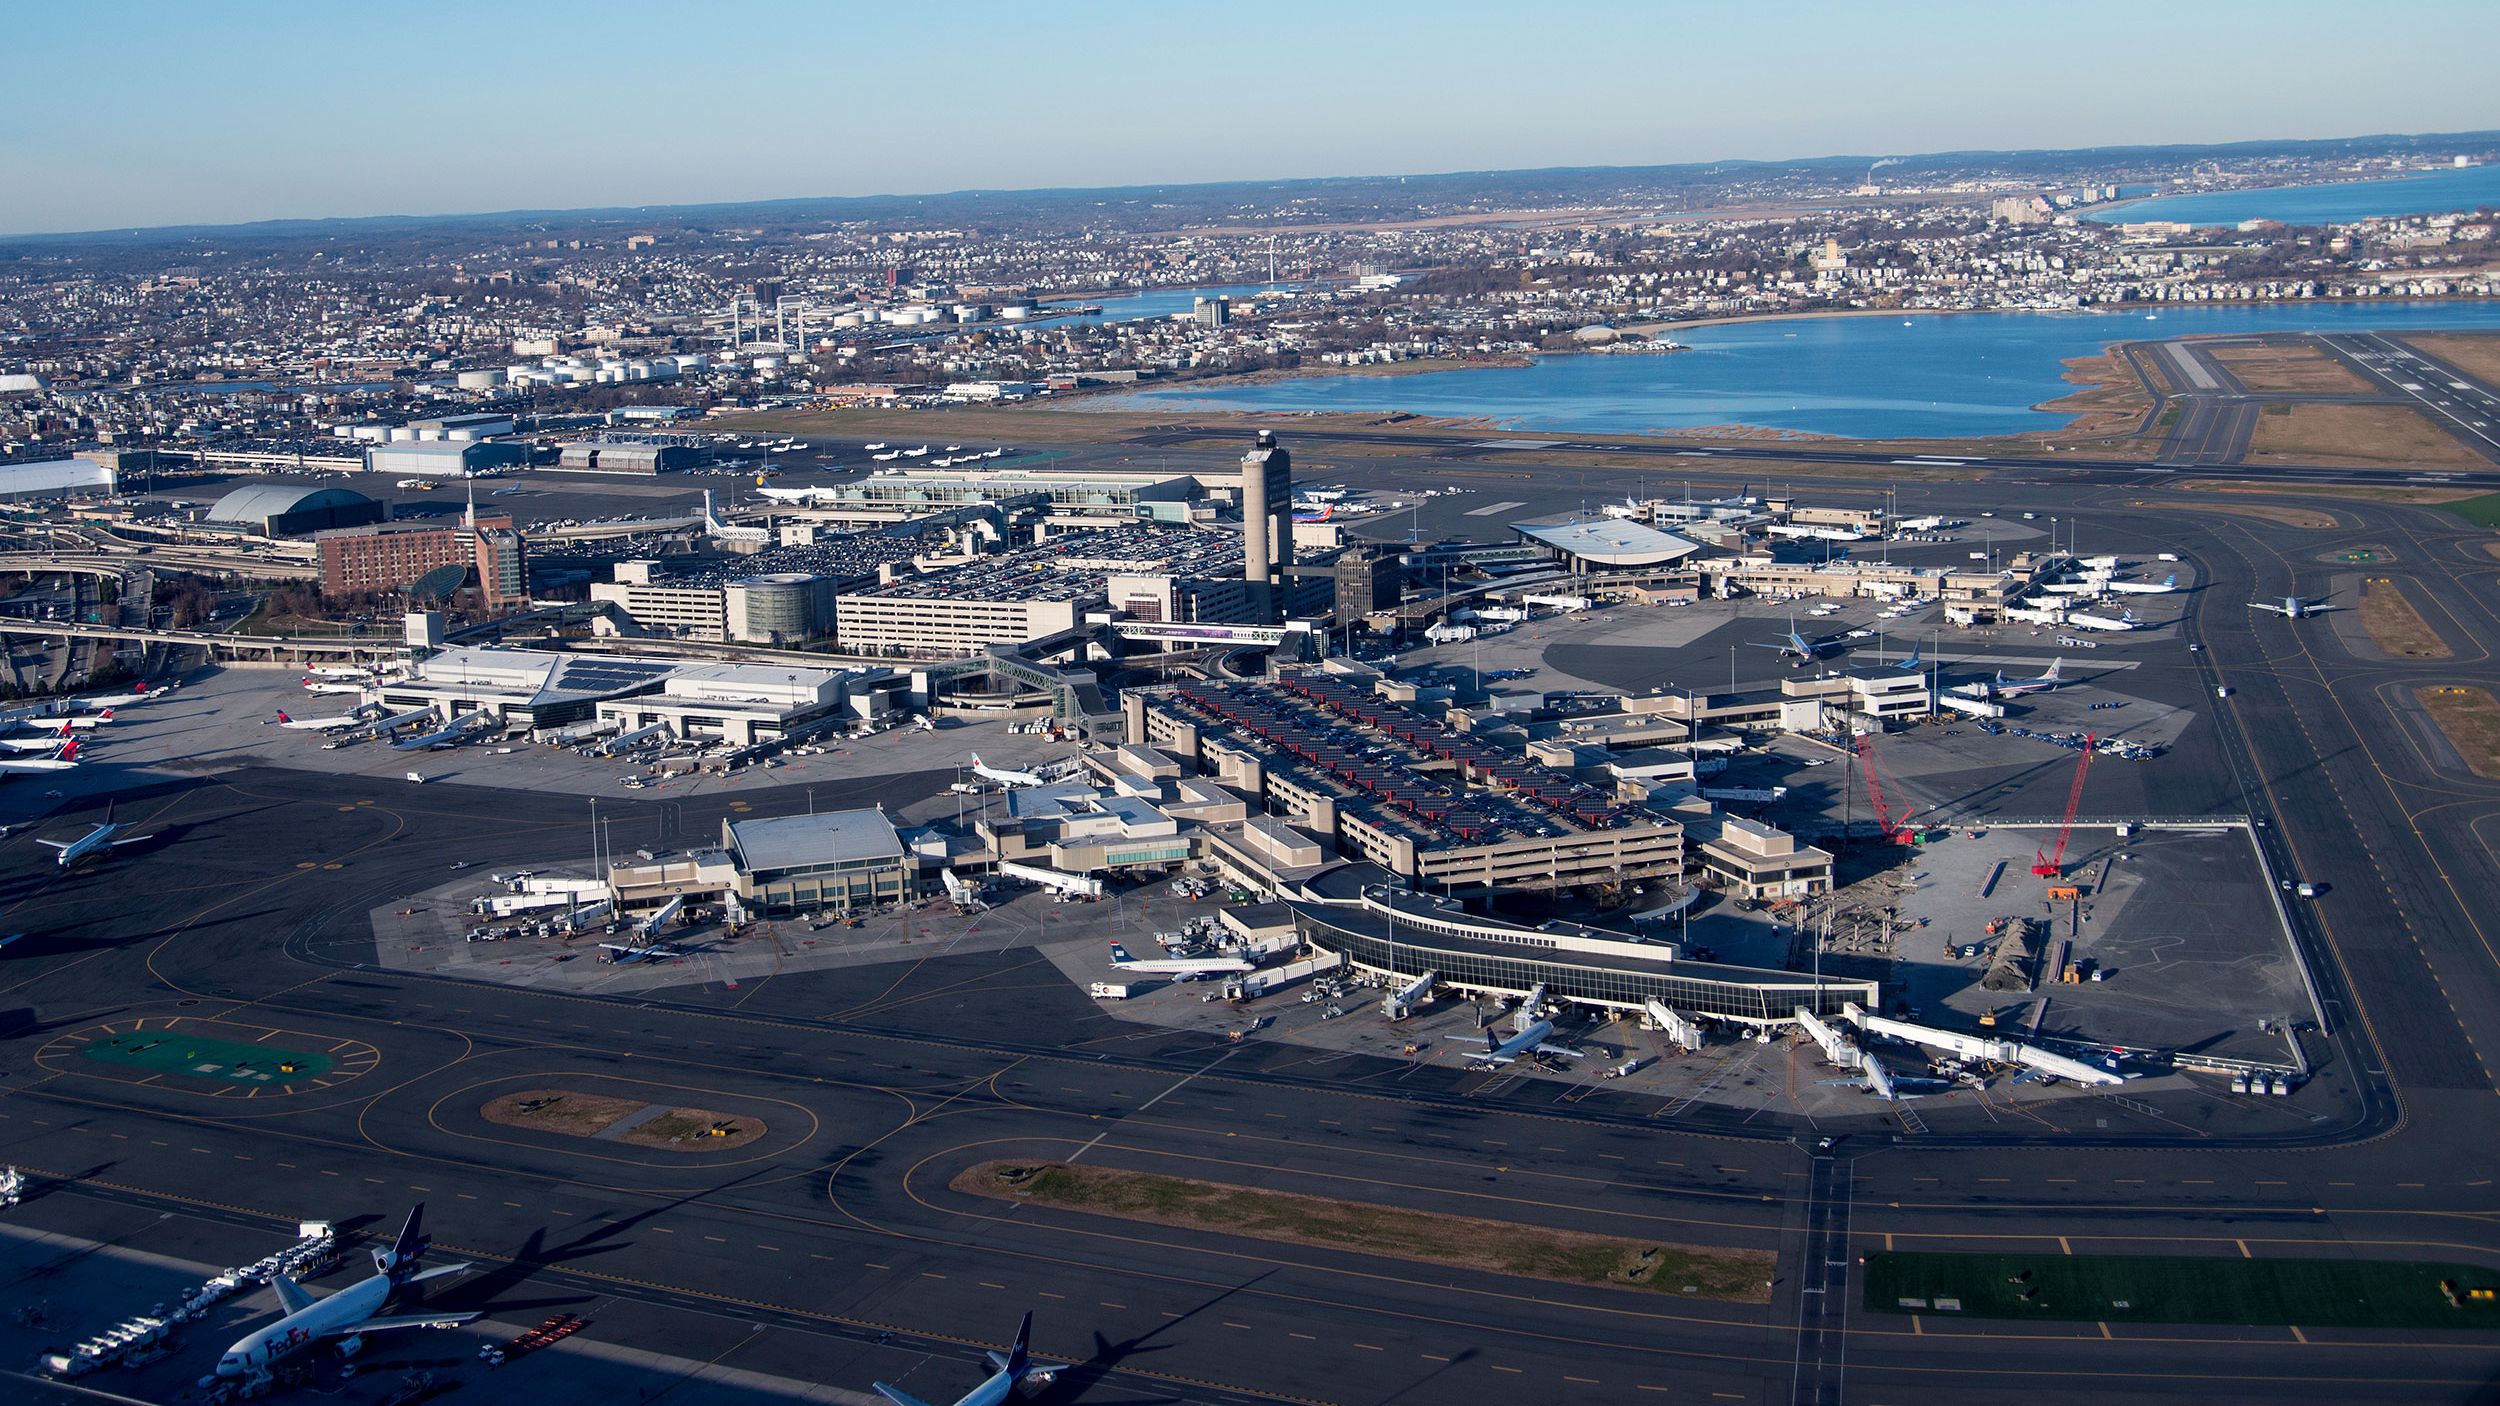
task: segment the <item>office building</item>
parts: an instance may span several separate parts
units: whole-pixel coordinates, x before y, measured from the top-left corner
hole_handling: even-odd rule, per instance
[[[417,523],[385,523],[323,531],[314,536],[320,553],[322,589],[330,595],[407,590],[432,573],[453,566],[465,566],[485,610],[502,610],[527,601],[526,545],[505,514],[452,525]]]
[[[1402,601],[1402,572],[1395,553],[1375,548],[1352,548],[1340,555],[1333,564],[1335,615],[1340,623],[1397,607]]]

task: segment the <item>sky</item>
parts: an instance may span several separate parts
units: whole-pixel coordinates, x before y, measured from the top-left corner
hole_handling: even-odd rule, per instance
[[[2297,0],[2100,0],[2100,4],[1659,0],[1569,3],[1088,3],[750,3],[746,0],[422,4],[19,0],[8,8],[9,80],[0,87],[0,234],[287,218],[672,204],[754,199],[1916,152],[2317,137],[2500,128],[2500,90],[2489,79],[2500,5],[2437,0],[2387,7]]]

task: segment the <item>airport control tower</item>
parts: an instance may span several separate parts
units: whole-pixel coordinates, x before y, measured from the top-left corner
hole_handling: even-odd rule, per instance
[[[1259,431],[1255,448],[1243,456],[1240,494],[1244,528],[1244,572],[1256,623],[1282,624],[1289,597],[1289,575],[1293,557],[1291,465],[1289,452],[1277,445],[1272,431]]]

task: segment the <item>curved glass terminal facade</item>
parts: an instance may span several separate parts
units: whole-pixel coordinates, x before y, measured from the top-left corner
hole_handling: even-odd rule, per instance
[[[1360,905],[1291,903],[1299,936],[1319,951],[1338,954],[1356,966],[1410,978],[1432,970],[1441,984],[1520,996],[1542,985],[1553,998],[1637,1011],[1653,999],[1686,1016],[1714,1016],[1755,1022],[1790,1021],[1801,1005],[1821,1016],[1837,1016],[1845,1003],[1880,1010],[1875,980],[1815,978],[1795,973],[1674,960],[1659,957],[1586,950],[1533,929],[1402,912],[1368,900]]]

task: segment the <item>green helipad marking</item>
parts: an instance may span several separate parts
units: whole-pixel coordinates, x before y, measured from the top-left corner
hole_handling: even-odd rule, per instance
[[[136,1031],[103,1037],[82,1047],[85,1057],[156,1072],[251,1086],[277,1086],[326,1075],[334,1066],[330,1056],[197,1036],[177,1031]]]
[[[2500,1274],[2474,1266],[2432,1262],[2159,1256],[2015,1255],[1885,1252],[1867,1257],[1864,1306],[1868,1311],[1998,1319],[2474,1330],[2488,1332],[2500,1326]]]

